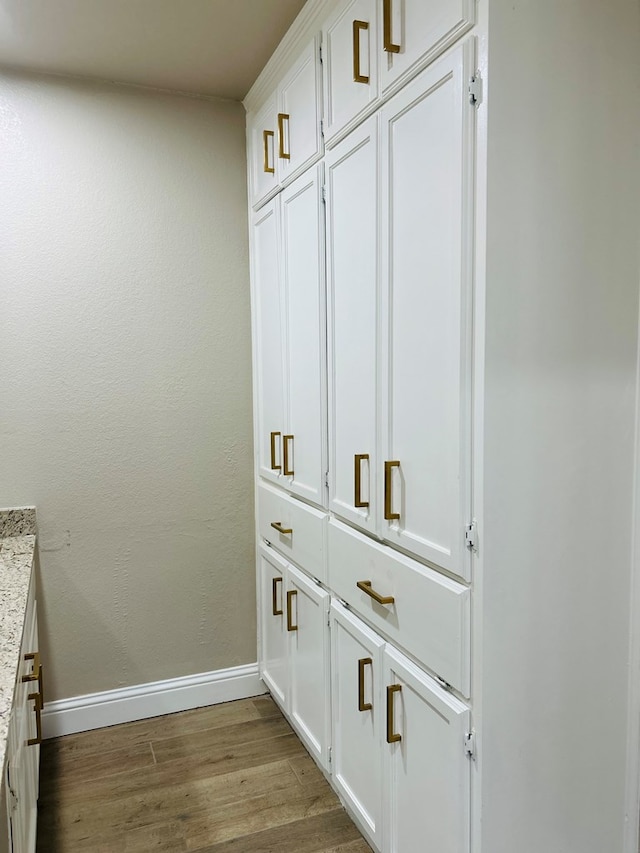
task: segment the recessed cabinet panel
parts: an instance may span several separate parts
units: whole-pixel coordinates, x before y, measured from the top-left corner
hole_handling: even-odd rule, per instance
[[[382,225],[383,281],[383,405],[382,442],[385,470],[380,480],[384,510],[382,535],[389,541],[467,580],[470,575],[470,558],[465,546],[464,529],[469,520],[470,374],[470,272],[465,260],[470,254],[468,227],[472,191],[470,173],[473,109],[466,96],[463,49],[459,49],[428,69],[383,107],[381,150],[383,182]]]
[[[288,400],[287,432],[282,437],[283,462],[282,475],[291,491],[319,505],[325,505],[324,477],[326,453],[326,389],[325,366],[326,349],[325,328],[324,243],[320,172],[319,167],[309,171],[282,192],[283,265],[282,274],[285,290],[287,348],[286,365]]]
[[[380,66],[380,85],[382,93],[417,65],[428,63],[439,55],[474,24],[474,0],[377,0],[381,24],[379,44],[381,52]]]
[[[257,207],[278,189],[277,169],[277,115],[276,98],[275,93],[265,104],[249,121],[250,171],[250,180],[252,204]]]
[[[288,686],[288,665],[286,619],[285,615],[286,593],[285,573],[286,563],[275,554],[261,546],[259,553],[260,586],[261,594],[260,632],[261,648],[260,674],[268,688],[282,707],[286,709]]]
[[[384,756],[385,799],[388,804],[388,818],[385,823],[385,850],[389,853],[407,853],[411,851],[437,851],[441,853],[469,853],[470,762],[464,751],[464,736],[469,727],[470,710],[391,647],[386,645],[384,653],[384,687],[386,694],[385,747]]]
[[[277,139],[279,174],[280,182],[284,184],[305,169],[322,152],[322,138],[320,130],[321,79],[319,68],[319,40],[314,39],[289,71],[279,88],[279,106]]]
[[[341,4],[323,28],[324,66],[325,139],[329,141],[348,125],[355,122],[359,116],[377,96],[377,65],[379,52],[377,41],[377,17],[375,0],[352,0]]]
[[[282,435],[284,431],[285,398],[284,379],[284,336],[282,296],[279,272],[279,199],[275,199],[261,210],[254,220],[252,238],[252,250],[253,296],[255,325],[255,359],[257,406],[257,435],[260,476],[278,482],[282,472]]]
[[[298,732],[315,758],[326,768],[329,742],[330,698],[329,663],[329,643],[327,619],[330,595],[292,567],[288,567],[287,592],[287,624],[290,649],[291,684],[290,713],[297,726]]]
[[[334,601],[331,606],[333,756],[333,780],[341,795],[359,817],[372,843],[379,849],[382,845],[382,769],[381,734],[384,718],[381,660],[384,641],[370,630],[344,607]]]
[[[335,513],[375,534],[377,523],[377,440],[376,436],[378,247],[377,242],[378,179],[377,122],[372,118],[326,156],[328,286],[330,391],[329,397],[330,451],[330,507]]]
[[[465,695],[470,692],[470,592],[468,588],[380,543],[376,542],[334,519],[328,524],[329,584],[333,591],[370,624],[419,660],[432,671]],[[394,600],[381,603],[375,596]],[[363,582],[371,583],[362,587]]]

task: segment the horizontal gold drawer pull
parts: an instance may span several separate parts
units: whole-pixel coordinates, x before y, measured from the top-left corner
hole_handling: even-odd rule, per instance
[[[278,531],[280,533],[286,535],[292,534],[293,532],[292,528],[284,528],[281,522],[271,522],[271,527]]]
[[[395,598],[392,596],[383,596],[372,588],[372,582],[369,580],[357,581],[357,587],[364,592],[379,604],[388,605],[395,603]]]

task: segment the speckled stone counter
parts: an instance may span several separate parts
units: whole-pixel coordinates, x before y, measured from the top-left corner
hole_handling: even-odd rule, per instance
[[[8,727],[17,672],[25,611],[35,552],[36,532],[35,508],[22,508],[14,510],[0,510],[0,768],[4,767]]]

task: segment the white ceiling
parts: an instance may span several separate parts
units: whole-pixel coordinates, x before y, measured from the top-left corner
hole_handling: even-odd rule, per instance
[[[306,0],[0,0],[0,66],[12,68],[100,79],[241,100],[247,92]]]

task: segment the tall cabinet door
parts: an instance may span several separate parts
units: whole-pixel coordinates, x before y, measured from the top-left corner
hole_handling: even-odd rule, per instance
[[[389,645],[384,652],[386,706],[384,768],[386,814],[384,850],[390,853],[410,853],[420,850],[442,853],[468,853],[470,824],[470,762],[464,752],[464,737],[469,725],[470,710]]]
[[[382,445],[384,471],[380,477],[383,538],[463,578],[470,577],[470,556],[465,548],[464,529],[469,519],[471,245],[471,152],[474,109],[466,93],[465,49],[461,47],[422,73],[382,108],[381,152],[383,184],[382,219],[383,331],[382,392],[383,396]]]
[[[370,840],[378,849],[382,849],[382,767],[381,734],[384,717],[381,683],[383,641],[343,606],[333,601],[331,607],[331,637],[333,740],[332,764],[333,780],[341,795],[360,819]]]
[[[297,726],[299,733],[312,755],[326,768],[328,764],[330,709],[329,652],[328,614],[330,595],[293,567],[289,565],[286,599],[286,612],[290,661],[290,713]]]
[[[326,467],[326,374],[324,252],[321,170],[322,165],[307,171],[282,193],[282,226],[283,264],[282,275],[285,291],[287,348],[286,355],[286,380],[288,391],[287,431],[282,437],[282,469],[283,485],[299,496],[320,505],[325,506],[324,474]]]
[[[260,674],[267,687],[283,708],[287,708],[288,680],[287,636],[285,610],[286,598],[286,562],[270,549],[260,546],[258,552],[260,587],[260,609],[259,614],[260,646]]]
[[[376,532],[376,499],[377,463],[376,428],[377,380],[378,216],[378,143],[377,120],[372,118],[326,155],[327,221],[327,276],[329,323],[329,380],[330,508],[338,515],[372,533]]]
[[[279,223],[280,199],[276,198],[268,204],[254,217],[253,230],[252,274],[255,326],[255,364],[257,407],[257,445],[259,472],[261,476],[275,482],[280,480],[282,469],[282,438],[285,414],[284,353],[285,348],[282,295],[279,270]]]
[[[323,28],[324,59],[323,66],[324,76],[325,136],[328,141],[360,115],[377,96],[377,21],[375,0],[347,0],[340,4]]]

